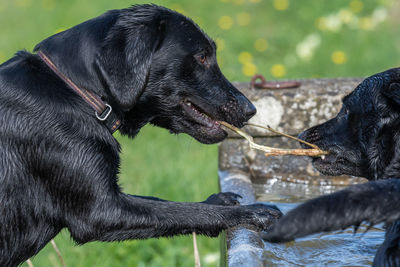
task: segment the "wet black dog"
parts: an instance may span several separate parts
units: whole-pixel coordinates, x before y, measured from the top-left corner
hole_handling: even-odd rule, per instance
[[[400,178],[400,68],[389,70],[372,76],[366,79],[349,95],[343,99],[343,107],[337,116],[331,120],[307,130],[300,134],[300,138],[317,145],[331,153],[324,158],[313,158],[313,164],[322,173],[328,175],[338,175],[345,174],[365,177],[370,180],[385,179],[380,181],[374,181],[360,185],[355,185],[338,192],[311,200],[291,211],[280,220],[274,227],[271,233],[264,236],[265,240],[275,242],[285,242],[317,232],[337,230],[353,225],[357,228],[363,221],[372,224],[385,222],[387,227],[385,242],[378,251],[374,261],[374,266],[400,266],[400,224],[398,220],[400,216],[400,180],[394,178]]]
[[[35,54],[21,52],[0,66],[0,185],[0,266],[14,266],[34,255],[63,228],[67,228],[76,242],[81,244],[92,241],[115,241],[187,234],[193,232],[216,237],[222,230],[239,225],[266,230],[281,213],[272,207],[261,205],[237,206],[237,195],[229,193],[214,195],[203,203],[176,203],[149,197],[132,196],[122,193],[117,183],[120,146],[105,123],[99,120],[92,107],[49,67],[49,63]],[[120,121],[120,133],[134,137],[147,122],[168,129],[173,133],[188,133],[202,143],[217,143],[227,136],[216,120],[223,120],[239,127],[257,112],[254,107],[222,74],[217,64],[215,43],[189,19],[168,9],[153,5],[144,5],[109,12],[42,41],[35,49],[48,57],[55,65],[57,69],[79,87],[96,95],[112,107],[112,115]],[[106,115],[100,114],[100,119],[107,117],[109,108]]]

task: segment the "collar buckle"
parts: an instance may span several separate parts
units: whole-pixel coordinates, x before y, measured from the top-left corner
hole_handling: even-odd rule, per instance
[[[96,118],[101,121],[105,121],[108,118],[112,111],[112,107],[109,104],[105,103],[106,109],[100,114],[99,115],[97,111],[95,111]]]

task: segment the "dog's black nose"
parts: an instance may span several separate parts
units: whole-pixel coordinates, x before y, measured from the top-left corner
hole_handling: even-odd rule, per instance
[[[255,106],[249,101],[247,101],[244,111],[244,112],[246,119],[247,120],[248,120],[253,117],[256,113],[257,111]]]

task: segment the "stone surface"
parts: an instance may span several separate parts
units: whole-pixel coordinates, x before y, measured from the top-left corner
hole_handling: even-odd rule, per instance
[[[305,129],[325,121],[335,116],[341,108],[341,99],[355,88],[363,80],[358,78],[339,78],[335,79],[321,79],[299,80],[301,83],[301,87],[290,89],[250,89],[248,83],[233,83],[238,88],[254,103],[257,108],[257,114],[249,121],[251,122],[270,126],[284,132],[292,135],[296,135]],[[274,134],[269,133],[262,129],[258,129],[247,126],[246,129],[252,136],[273,136]],[[236,135],[230,133],[231,137]]]

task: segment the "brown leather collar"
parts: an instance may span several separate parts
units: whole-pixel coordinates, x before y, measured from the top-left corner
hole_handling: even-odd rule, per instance
[[[88,90],[79,88],[76,84],[63,74],[55,65],[42,51],[38,51],[38,55],[55,74],[60,77],[63,81],[89,104],[95,111],[95,115],[98,120],[102,122],[107,126],[111,133],[117,131],[121,124],[121,122],[118,118],[114,111],[112,113],[112,107],[108,104],[101,100],[101,98],[96,94]]]

